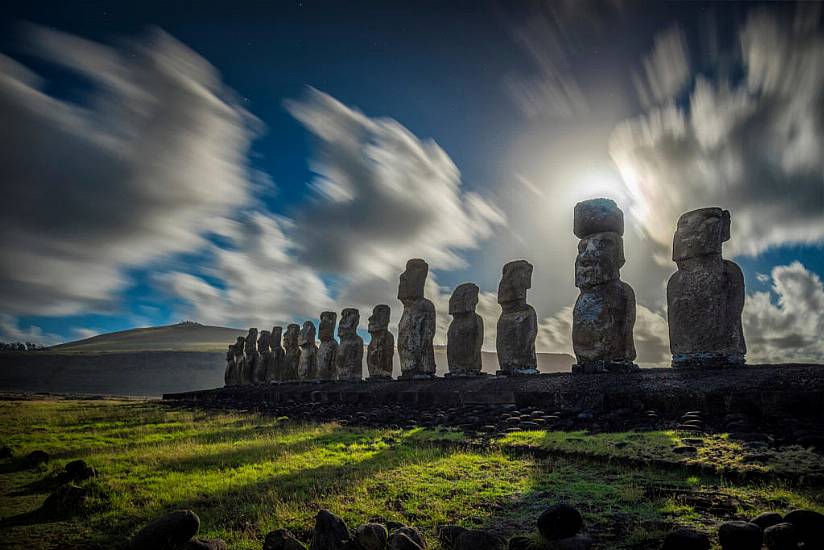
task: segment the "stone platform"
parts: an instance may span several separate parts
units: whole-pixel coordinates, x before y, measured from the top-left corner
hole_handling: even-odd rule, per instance
[[[221,388],[163,395],[165,401],[210,407],[286,411],[292,408],[304,408],[311,404],[366,411],[383,407],[408,408],[418,410],[453,408],[515,407],[562,411],[566,414],[598,414],[616,411],[638,414],[652,410],[662,417],[674,417],[690,410],[699,410],[707,417],[718,417],[738,413],[758,418],[795,418],[824,423],[824,365],[808,364],[782,364],[704,369],[641,369],[632,373],[579,375],[560,373],[519,377],[439,378],[432,380],[403,380],[308,383],[294,382],[268,385]]]

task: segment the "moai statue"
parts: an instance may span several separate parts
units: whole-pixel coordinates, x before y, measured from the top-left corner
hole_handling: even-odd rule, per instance
[[[336,361],[337,379],[342,380],[361,380],[363,367],[363,340],[357,333],[357,328],[360,320],[359,311],[354,308],[346,308],[341,313],[341,319],[338,328],[338,334],[340,341]]]
[[[295,381],[300,379],[299,372],[299,368],[301,353],[301,349],[299,345],[300,337],[300,326],[296,324],[288,324],[284,339],[284,349],[285,353],[282,380],[287,381]]]
[[[390,306],[381,304],[374,307],[372,315],[368,318],[368,331],[371,337],[367,352],[367,367],[370,380],[392,379],[393,361],[395,343],[393,334],[388,330],[390,319]]]
[[[537,316],[533,307],[526,303],[527,291],[531,286],[533,265],[524,260],[515,260],[504,265],[498,291],[498,302],[503,309],[497,324],[496,346],[500,370],[495,374],[512,376],[538,374],[535,348],[535,340],[537,336]]]
[[[269,383],[283,381],[285,374],[285,359],[286,353],[281,344],[282,336],[282,326],[274,326],[271,331],[270,342],[272,357],[272,361],[268,364],[265,375],[265,381]]]
[[[730,239],[730,212],[712,206],[685,213],[679,219],[673,242],[673,259],[679,268],[669,279],[667,287],[668,318],[673,367],[699,366],[744,365],[746,351],[741,320],[745,296],[743,273],[738,265],[722,258],[722,243]]]
[[[236,385],[236,373],[235,362],[234,345],[229,345],[226,355],[226,367],[224,376],[225,386],[231,386]]]
[[[259,360],[253,373],[253,380],[255,384],[263,384],[267,382],[266,377],[268,371],[272,370],[273,366],[273,355],[270,346],[270,332],[262,330],[259,335],[257,348],[259,356]]]
[[[449,301],[449,313],[454,317],[447,332],[447,357],[449,371],[446,376],[475,376],[480,375],[482,367],[481,351],[484,335],[483,319],[474,311],[478,303],[479,287],[472,283],[465,283],[456,287]]]
[[[318,334],[320,342],[317,354],[317,379],[322,380],[336,380],[336,362],[338,350],[338,343],[334,338],[334,334],[337,317],[335,312],[327,311],[321,313]]]
[[[245,347],[244,351],[245,359],[243,371],[242,383],[247,385],[255,383],[255,372],[260,362],[260,355],[256,348],[257,344],[258,332],[257,328],[250,328],[245,341]]]
[[[244,378],[245,366],[245,358],[244,354],[245,344],[245,337],[240,336],[236,338],[236,342],[233,347],[234,359],[234,385],[241,385],[245,384]]]
[[[580,239],[575,265],[575,285],[581,290],[573,310],[572,340],[577,363],[572,370],[577,373],[624,372],[639,368],[634,363],[636,355],[633,339],[633,329],[636,315],[635,296],[632,288],[620,280],[620,269],[625,262],[622,237],[624,229],[623,213],[612,200],[600,198],[577,203],[574,210],[574,234]]]
[[[398,346],[401,368],[400,379],[434,378],[436,370],[433,342],[436,326],[434,303],[424,297],[424,287],[429,267],[423,259],[412,259],[407,262],[406,269],[400,276],[398,298],[403,303],[404,309],[399,325]]]
[[[302,380],[316,380],[318,375],[317,368],[317,362],[318,348],[315,342],[315,327],[313,321],[305,321],[299,335],[298,344],[300,347],[300,358],[298,366],[298,379]]]

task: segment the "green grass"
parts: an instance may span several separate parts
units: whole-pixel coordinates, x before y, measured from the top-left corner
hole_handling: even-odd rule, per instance
[[[0,462],[0,517],[5,518],[3,541],[15,548],[111,548],[123,543],[141,524],[167,510],[191,507],[201,518],[203,536],[224,538],[233,550],[259,549],[267,531],[285,526],[305,541],[310,535],[314,514],[323,506],[342,516],[351,527],[373,519],[400,521],[422,528],[432,548],[439,548],[433,536],[436,526],[448,523],[496,529],[507,535],[530,531],[538,514],[548,505],[563,500],[581,509],[589,532],[597,537],[603,548],[657,548],[664,533],[674,524],[692,525],[711,533],[718,521],[771,509],[782,511],[801,506],[824,510],[820,494],[778,480],[738,485],[716,474],[660,467],[653,461],[643,466],[592,460],[592,455],[627,456],[662,453],[681,442],[681,434],[665,432],[588,435],[583,433],[535,432],[513,434],[483,450],[467,443],[458,431],[362,429],[330,423],[309,424],[251,414],[174,409],[141,401],[56,401],[0,401],[0,443],[11,446],[18,457],[39,448],[53,455],[50,464],[34,469],[18,469],[14,460]],[[35,485],[75,458],[83,458],[100,473],[85,484],[94,490],[94,503],[77,518],[48,522],[24,515],[40,507],[48,492]],[[562,455],[539,458],[508,450],[529,445],[565,451]]]

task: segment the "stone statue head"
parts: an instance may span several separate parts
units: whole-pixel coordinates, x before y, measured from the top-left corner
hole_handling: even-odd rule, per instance
[[[368,319],[368,332],[372,333],[388,329],[391,311],[390,306],[383,304],[374,307],[372,315]]]
[[[282,335],[283,330],[281,326],[273,326],[271,333],[271,344],[272,349],[281,347]]]
[[[621,236],[614,232],[603,232],[589,235],[579,241],[578,250],[575,265],[575,285],[579,288],[590,288],[620,278],[620,269],[624,264],[625,260],[623,252],[623,241]]]
[[[264,330],[260,332],[257,344],[258,352],[262,353],[270,351],[270,333]]]
[[[722,243],[730,239],[730,212],[717,207],[697,209],[686,213],[679,218],[673,242],[673,260],[676,261],[702,256],[722,253]]]
[[[428,272],[428,265],[423,259],[410,259],[406,265],[406,269],[400,276],[398,292],[398,299],[402,301],[409,300],[415,300],[423,297],[425,283]]]
[[[463,313],[469,313],[474,312],[478,303],[479,295],[479,287],[473,283],[463,283],[455,288],[449,300],[449,314],[453,315]]]
[[[234,345],[234,349],[236,354],[240,354],[244,352],[245,346],[245,337],[241,336],[238,336]]]
[[[613,232],[622,237],[624,231],[624,222],[623,213],[613,200],[604,198],[596,198],[577,203],[574,208],[574,222],[573,232],[580,240],[594,233]]]
[[[286,332],[284,336],[284,347],[290,349],[294,349],[299,347],[299,340],[300,326],[296,324],[288,324]]]
[[[298,345],[300,346],[314,344],[315,340],[316,331],[315,326],[313,322],[308,320],[303,323],[298,339]]]
[[[258,328],[250,328],[247,335],[245,343],[245,353],[252,353],[255,349],[256,343],[258,336]]]
[[[330,311],[321,312],[318,335],[320,341],[328,341],[333,339],[337,318],[337,313]]]
[[[517,260],[508,263],[503,266],[502,275],[498,290],[498,303],[501,304],[526,300],[527,291],[531,286],[531,279],[533,268],[532,264],[524,260]]]
[[[338,328],[338,333],[339,337],[350,336],[355,336],[357,332],[357,329],[360,319],[359,311],[354,308],[345,308],[341,313],[341,319]]]

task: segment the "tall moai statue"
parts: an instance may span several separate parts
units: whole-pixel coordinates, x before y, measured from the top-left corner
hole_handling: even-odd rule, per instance
[[[357,329],[360,319],[359,311],[354,308],[345,308],[341,313],[341,319],[337,329],[340,342],[337,354],[337,379],[342,380],[361,380],[363,368],[363,340],[357,333]]]
[[[639,368],[634,362],[636,355],[633,339],[633,330],[636,314],[635,294],[632,288],[620,280],[620,269],[625,263],[622,237],[624,230],[623,213],[611,199],[598,198],[577,203],[574,210],[574,234],[580,239],[575,265],[575,285],[581,290],[573,310],[572,340],[577,362],[572,369],[575,373],[625,372]]]
[[[299,373],[299,369],[301,350],[299,343],[300,339],[300,326],[296,324],[288,324],[284,339],[284,348],[285,354],[282,381],[295,381],[300,379]]]
[[[481,351],[484,335],[483,319],[475,311],[479,298],[479,287],[472,283],[463,283],[455,288],[449,302],[449,312],[453,319],[448,329],[447,338],[447,344],[448,376],[475,376],[480,375],[482,367]]]
[[[271,331],[270,342],[271,351],[272,355],[272,359],[266,370],[265,377],[266,382],[276,382],[284,380],[285,358],[285,351],[282,345],[282,326],[274,326]]]
[[[228,349],[226,355],[226,367],[224,377],[225,386],[232,386],[236,385],[236,365],[235,361],[234,344],[228,346]]]
[[[388,305],[382,304],[374,307],[372,315],[368,318],[368,331],[371,337],[367,352],[367,368],[370,380],[392,379],[394,350],[395,344],[394,337],[388,329],[391,311]]]
[[[298,380],[316,380],[318,375],[317,368],[317,362],[318,348],[315,342],[315,327],[313,321],[305,321],[300,331],[298,342],[300,349],[300,357],[298,367]]]
[[[320,342],[317,354],[317,380],[336,380],[336,365],[338,349],[338,343],[334,338],[334,334],[337,317],[337,313],[330,311],[321,312],[318,334]]]
[[[257,367],[260,362],[260,356],[257,350],[257,344],[258,332],[257,328],[250,328],[245,341],[245,347],[244,351],[245,359],[243,369],[243,384],[255,384],[254,378]]]
[[[245,362],[244,350],[245,348],[245,337],[241,336],[238,336],[233,347],[234,357],[234,385],[241,385],[245,384],[244,378]]]
[[[535,348],[535,340],[537,336],[537,316],[533,307],[526,303],[527,291],[531,286],[533,265],[524,260],[515,260],[504,265],[498,291],[498,302],[502,308],[502,312],[497,323],[496,346],[500,370],[495,374],[508,376],[538,374]]]
[[[745,299],[744,276],[738,264],[722,258],[722,243],[730,239],[730,211],[712,207],[694,210],[684,214],[679,218],[673,242],[673,259],[679,268],[669,279],[667,287],[668,321],[673,367],[736,365],[744,365],[746,350],[741,319]]]
[[[428,270],[428,264],[423,259],[412,259],[407,262],[405,271],[400,276],[398,299],[403,303],[404,309],[399,325],[398,346],[401,369],[400,379],[434,378],[436,370],[433,342],[436,326],[434,303],[424,297],[424,288]]]
[[[253,372],[253,382],[256,384],[263,384],[267,382],[266,378],[267,372],[272,369],[273,355],[270,346],[270,333],[263,329],[259,334],[257,348],[259,360]]]

